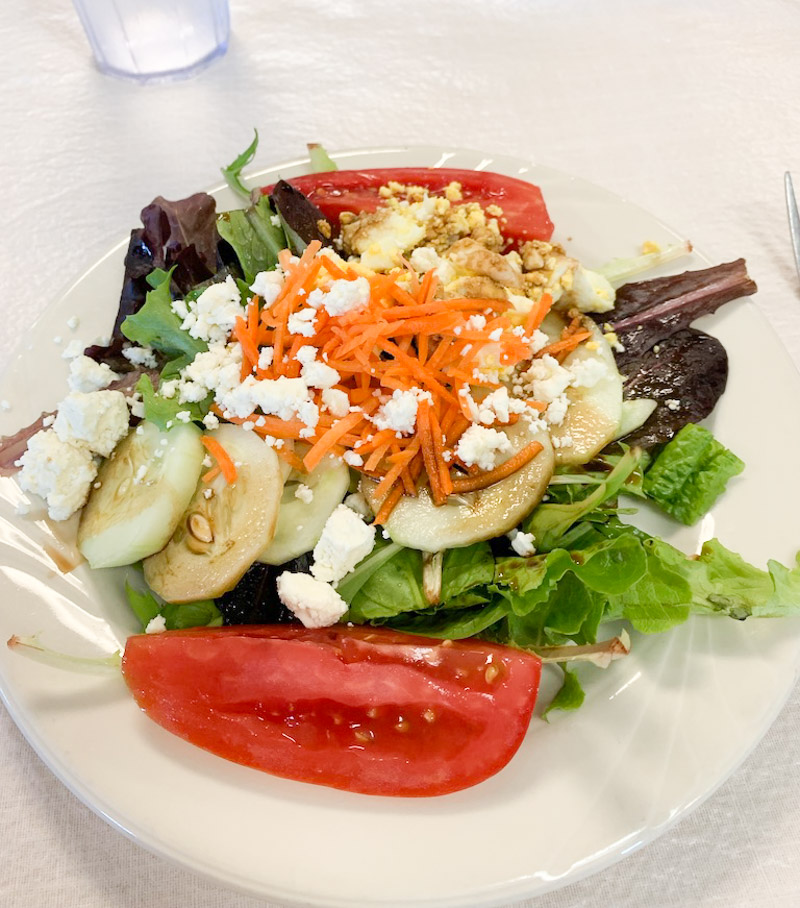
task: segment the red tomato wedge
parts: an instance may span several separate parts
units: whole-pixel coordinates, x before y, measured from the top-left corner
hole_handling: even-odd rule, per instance
[[[477,202],[483,207],[498,205],[503,211],[501,230],[504,236],[516,245],[532,239],[550,240],[554,228],[539,187],[519,179],[491,172],[444,168],[379,168],[366,170],[341,170],[291,177],[288,181],[307,196],[336,227],[342,212],[374,211],[383,201],[378,192],[379,188],[392,181],[426,188],[432,193],[441,192],[453,181],[461,183],[463,202]],[[274,188],[270,185],[261,189],[267,195]]]
[[[286,625],[190,629],[129,638],[121,669],[137,703],[158,724],[192,743],[229,760],[282,777],[361,793],[391,796],[433,796],[460,790],[486,779],[507,764],[525,736],[537,695],[542,663],[537,657],[517,650],[473,640],[452,643],[361,627],[311,629]]]

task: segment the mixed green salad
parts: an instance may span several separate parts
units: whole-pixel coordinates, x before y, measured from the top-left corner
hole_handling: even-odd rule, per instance
[[[636,509],[655,507],[686,526],[703,517],[745,465],[701,424],[724,389],[728,362],[719,341],[690,326],[697,317],[756,289],[741,262],[633,283],[630,278],[686,250],[647,247],[639,257],[590,271],[552,240],[552,226],[538,188],[500,175],[445,170],[339,171],[319,146],[312,151],[312,174],[249,193],[240,178],[256,151],[256,142],[223,172],[246,199],[243,209],[217,213],[214,200],[202,193],[176,203],[156,198],[131,238],[119,312],[110,344],[87,349],[71,369],[71,393],[58,410],[2,446],[4,463],[18,469],[22,488],[43,497],[57,520],[80,509],[79,548],[95,569],[130,564],[127,597],[144,630],[279,622],[372,625],[440,639],[480,638],[530,651],[561,668],[564,682],[548,709],[576,709],[585,697],[573,665],[583,660],[602,667],[628,652],[631,640],[619,621],[644,634],[664,632],[699,614],[742,620],[799,613],[800,569],[772,562],[762,571],[713,538],[691,556],[636,527]]]

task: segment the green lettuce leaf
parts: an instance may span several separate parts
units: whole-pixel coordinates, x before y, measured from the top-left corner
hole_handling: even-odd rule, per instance
[[[656,503],[667,513],[684,524],[691,525],[706,514],[724,490],[729,480],[744,469],[744,462],[723,445],[706,428],[688,423],[666,444],[645,474],[643,486],[645,495]]]
[[[125,593],[131,608],[144,630],[150,622],[160,614],[164,616],[167,631],[171,630],[205,626],[221,626],[223,619],[213,600],[202,600],[185,603],[166,603],[150,591],[136,589],[126,580]]]
[[[563,664],[563,680],[561,688],[543,712],[543,718],[547,718],[550,713],[555,710],[573,711],[577,709],[584,703],[585,693],[576,673]]]
[[[206,343],[181,329],[182,320],[172,309],[172,299],[170,288],[172,269],[168,272],[157,268],[146,277],[152,289],[147,293],[145,303],[138,312],[126,318],[121,325],[121,331],[128,340],[143,346],[147,346],[164,353],[170,357],[185,357],[189,363],[198,352],[202,352],[208,349]]]
[[[384,625],[399,631],[442,639],[464,639],[480,634],[505,617],[508,612],[508,605],[500,599],[489,605],[475,608],[461,609],[444,608],[426,613],[405,614],[387,621]]]
[[[144,418],[158,426],[162,431],[166,431],[179,422],[177,416],[178,412],[189,412],[193,421],[201,421],[208,412],[213,401],[213,395],[209,394],[204,401],[197,403],[180,403],[177,397],[165,398],[155,390],[148,374],[142,374],[136,385],[136,390],[141,394],[144,408]],[[162,373],[162,379],[167,377]]]
[[[398,543],[390,542],[382,539],[379,534],[371,553],[364,558],[361,562],[336,585],[337,592],[346,602],[351,603],[356,595],[367,582],[389,561],[402,551],[403,547]]]
[[[533,533],[538,551],[548,551],[561,545],[562,538],[572,525],[596,510],[605,502],[615,498],[627,481],[640,465],[641,453],[638,449],[628,449],[620,458],[605,480],[593,486],[588,494],[580,498],[566,502],[542,503],[532,513],[523,524],[524,531]]]
[[[254,128],[254,139],[246,149],[240,154],[226,167],[221,168],[222,174],[229,186],[236,192],[246,198],[249,198],[250,192],[241,181],[241,175],[242,171],[254,158],[258,147],[259,139],[258,132]]]
[[[493,582],[495,571],[495,562],[489,542],[480,542],[469,546],[447,550],[444,555],[442,569],[442,585],[441,600],[446,603],[477,587],[487,586]]]
[[[247,286],[252,284],[258,272],[273,270],[278,263],[278,253],[289,245],[281,225],[272,222],[275,215],[267,196],[261,195],[254,204],[245,209],[223,212],[218,217],[217,228],[221,237],[231,245],[240,263]]]
[[[336,171],[338,167],[328,154],[324,147],[318,143],[308,143],[307,147],[309,154],[311,173],[321,172]]]
[[[359,623],[376,619],[392,617],[401,613],[427,609],[429,604],[424,595],[422,584],[422,555],[419,551],[401,547],[394,555],[384,562],[379,570],[375,570],[371,575],[360,587],[350,601],[350,607],[344,619]],[[342,596],[341,585],[337,588]]]

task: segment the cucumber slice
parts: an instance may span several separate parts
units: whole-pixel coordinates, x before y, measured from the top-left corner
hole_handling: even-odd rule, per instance
[[[621,418],[615,438],[621,438],[639,428],[644,424],[656,408],[657,401],[650,398],[623,399]]]
[[[512,446],[509,457],[534,440],[541,442],[543,450],[525,466],[508,477],[480,491],[450,496],[442,506],[434,505],[427,487],[423,487],[416,497],[404,496],[394,508],[384,528],[394,542],[429,553],[467,545],[499,536],[517,526],[542,499],[553,472],[554,456],[548,433],[534,431],[524,419],[504,430]],[[375,514],[381,503],[374,494],[377,483],[365,476],[361,481],[361,489]]]
[[[562,423],[551,427],[550,432],[556,446],[556,463],[560,465],[577,465],[585,463],[617,436],[622,414],[622,382],[611,347],[593,320],[584,317],[583,324],[592,334],[592,344],[583,344],[565,358],[563,365],[568,368],[593,362],[603,369],[603,376],[590,387],[571,387],[566,391],[569,401],[569,408]]]
[[[286,481],[283,491],[275,534],[271,543],[261,554],[258,560],[267,564],[280,565],[312,550],[319,540],[324,526],[333,510],[341,503],[349,488],[350,472],[347,464],[328,454],[311,473],[306,475],[293,470]],[[308,487],[314,497],[309,501],[305,501],[295,495],[302,484]]]
[[[170,432],[162,432],[152,423],[142,422],[138,428],[131,430],[100,468],[97,478],[98,486],[92,491],[81,516],[78,532],[78,547],[93,569],[134,563],[160,550],[168,541],[192,497],[202,466],[204,453],[199,430],[191,424],[175,426]]]
[[[282,469],[275,451],[253,432],[231,424],[224,424],[212,434],[237,466],[237,479],[229,486],[221,474],[208,483],[199,483],[171,538],[164,548],[144,560],[144,577],[150,588],[168,602],[184,602],[216,597],[233,588],[272,539],[275,530],[283,485]]]

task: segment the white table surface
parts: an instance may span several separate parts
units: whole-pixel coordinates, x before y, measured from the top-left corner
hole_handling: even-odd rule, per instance
[[[757,301],[800,365],[800,305],[782,198],[782,172],[800,164],[799,72],[800,4],[797,0],[609,1],[541,0],[534,2],[296,0],[292,4],[232,0],[233,35],[228,55],[192,81],[143,87],[105,77],[94,69],[76,16],[67,0],[20,0],[0,10],[0,175],[4,201],[0,263],[2,273],[0,355],[7,363],[27,326],[80,271],[135,225],[139,210],[157,194],[176,199],[218,181],[218,168],[249,142],[254,126],[262,137],[258,160],[263,165],[301,155],[308,140],[322,141],[329,149],[412,144],[471,147],[524,156],[592,180],[643,206],[690,237],[715,261],[744,256],[760,288]],[[800,692],[795,691],[769,733],[740,769],[686,819],[654,843],[600,874],[527,904],[551,908],[571,906],[794,906],[800,903],[800,735]],[[264,905],[155,858],[105,824],[52,777],[3,711],[0,715],[0,834],[3,844],[0,904],[13,908],[160,908]],[[787,418],[798,419],[795,402],[787,402]],[[796,468],[796,455],[788,454],[786,470]]]

